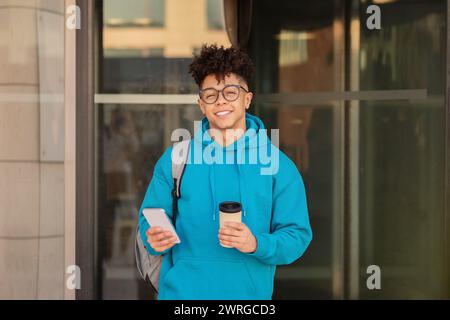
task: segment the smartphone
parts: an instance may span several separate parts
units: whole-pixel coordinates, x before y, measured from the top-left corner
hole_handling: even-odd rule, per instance
[[[173,233],[173,234],[176,238],[175,243],[180,243],[181,241],[178,236],[172,223],[169,218],[165,212],[165,210],[161,208],[147,208],[143,209],[143,214],[147,221],[151,227],[160,227],[165,231],[169,231]]]

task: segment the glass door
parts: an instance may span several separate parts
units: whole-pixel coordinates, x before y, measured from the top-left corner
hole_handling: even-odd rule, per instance
[[[344,90],[344,33],[343,8],[338,6],[332,1],[312,1],[306,2],[280,1],[275,4],[271,1],[255,1],[252,30],[250,38],[250,51],[256,63],[257,77],[255,82],[257,90],[256,97],[258,112],[270,128],[280,128],[280,148],[295,162],[303,177],[307,193],[311,224],[314,235],[313,240],[303,257],[294,264],[277,268],[277,272],[274,299],[307,298],[329,299],[342,295],[343,285],[342,281],[343,267],[342,249],[343,245],[343,188],[344,124],[343,101],[329,99],[321,93],[340,92]]]
[[[359,86],[353,89],[367,92],[380,90],[387,92],[369,100],[361,100],[353,108],[350,124],[352,132],[359,137],[350,143],[350,148],[359,155],[351,160],[352,186],[350,190],[357,222],[352,228],[355,246],[352,255],[354,266],[352,277],[355,281],[350,289],[352,297],[395,299],[421,299],[444,298],[447,290],[445,260],[448,250],[445,239],[444,185],[445,133],[445,90],[447,9],[446,1],[398,1],[380,6],[382,17],[382,29],[376,32],[368,29],[362,20],[359,27],[359,41],[353,48],[355,62],[353,83]],[[369,290],[366,285],[367,269],[371,265],[379,265],[382,277],[380,290]],[[362,3],[354,10],[362,17],[366,17],[366,5]],[[409,97],[401,99],[395,97],[402,90],[409,90]]]
[[[253,21],[249,48],[257,64],[256,95],[257,100],[256,111],[274,128],[280,128],[280,147],[297,165],[305,180],[314,238],[305,255],[293,265],[280,267],[277,273],[274,298],[368,299],[383,298],[446,298],[446,284],[445,253],[444,171],[445,131],[446,1],[276,1],[261,0],[253,2]],[[370,278],[374,271],[380,276],[374,289]],[[378,17],[381,22],[380,29],[371,28]]]
[[[181,127],[193,131],[194,120],[200,120],[202,115],[196,103],[197,86],[188,73],[188,67],[193,53],[198,51],[203,42],[214,42],[220,45],[230,46],[224,27],[222,0],[196,1],[134,0],[127,2],[120,0],[103,0],[100,51],[98,65],[99,87],[96,97],[97,109],[97,233],[97,255],[98,267],[97,272],[99,299],[153,299],[151,291],[137,273],[134,255],[134,234],[138,216],[138,210],[152,176],[153,168],[165,149],[171,144],[170,137],[173,130]]]
[[[314,239],[304,256],[293,264],[277,268],[274,299],[356,299],[449,298],[448,286],[446,217],[445,208],[445,112],[447,0],[394,1],[360,0],[280,1],[260,0],[244,2],[253,8],[239,11],[251,14],[251,26],[247,47],[256,67],[256,76],[252,85],[256,98],[250,111],[261,117],[268,128],[280,128],[280,147],[296,164],[304,179]],[[158,158],[169,145],[171,130],[182,127],[193,130],[193,121],[202,118],[196,102],[197,87],[187,72],[192,56],[204,42],[231,45],[224,24],[223,0],[133,0],[129,3],[119,0],[102,1],[97,60],[96,128],[96,235],[95,256],[98,299],[152,299],[151,291],[139,277],[135,268],[133,242],[138,210]],[[247,35],[241,14],[238,34]],[[377,21],[377,11],[381,29],[373,28]]]

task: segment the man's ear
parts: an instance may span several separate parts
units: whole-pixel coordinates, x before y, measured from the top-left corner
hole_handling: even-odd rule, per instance
[[[252,101],[253,95],[253,93],[252,92],[248,92],[246,95],[246,109],[248,109]]]

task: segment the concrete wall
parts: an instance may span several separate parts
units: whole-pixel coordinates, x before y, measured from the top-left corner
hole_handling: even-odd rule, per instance
[[[0,185],[0,299],[64,299],[65,229],[65,143],[64,92],[65,88],[64,41],[64,0],[0,0]]]

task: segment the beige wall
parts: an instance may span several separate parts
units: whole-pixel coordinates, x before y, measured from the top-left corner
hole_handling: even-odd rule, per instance
[[[64,299],[65,275],[65,152],[64,63],[64,0],[0,0],[0,184],[0,299]]]

